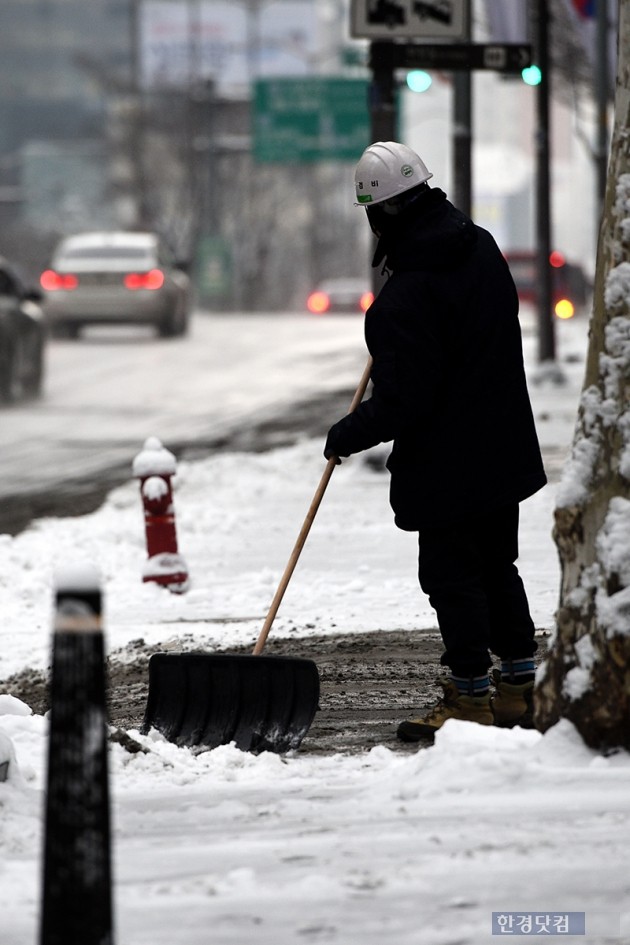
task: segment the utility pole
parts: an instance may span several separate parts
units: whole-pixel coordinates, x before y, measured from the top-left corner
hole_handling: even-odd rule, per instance
[[[537,121],[536,144],[536,184],[538,288],[538,362],[554,362],[556,357],[555,330],[552,308],[552,292],[550,263],[551,245],[550,157],[550,65],[548,39],[548,29],[549,19],[548,0],[535,0],[535,58],[541,73],[540,82],[536,88]]]
[[[453,74],[453,165],[453,203],[466,215],[471,216],[472,210],[472,71],[457,70]],[[466,21],[469,25],[465,42],[471,42],[470,24],[470,12],[468,8]],[[470,0],[464,0],[465,4],[470,8]]]
[[[394,68],[394,42],[377,40],[370,43],[370,58],[369,62],[372,76],[369,88],[370,132],[371,142],[395,140],[396,131],[396,110]]]
[[[595,0],[596,31],[595,80],[597,111],[597,134],[595,150],[596,176],[596,232],[599,232],[603,211],[606,187],[608,155],[608,127],[609,77],[608,33],[609,28],[608,15],[608,0]]]
[[[469,217],[472,211],[472,85],[470,72],[457,71],[453,75],[454,104],[453,117],[453,161],[454,205]]]
[[[397,120],[396,101],[396,90],[394,72],[394,42],[375,40],[370,43],[370,56],[369,63],[372,76],[369,88],[370,142],[395,140]],[[372,287],[375,297],[382,288],[385,278],[379,269],[372,269]]]

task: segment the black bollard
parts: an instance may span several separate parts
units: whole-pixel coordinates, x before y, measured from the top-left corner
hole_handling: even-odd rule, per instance
[[[110,829],[104,660],[104,646],[101,617],[101,595],[98,578],[93,569],[84,567],[60,573],[56,586],[56,605],[52,660],[50,729],[48,759],[41,930],[40,945],[113,945],[110,849]]]

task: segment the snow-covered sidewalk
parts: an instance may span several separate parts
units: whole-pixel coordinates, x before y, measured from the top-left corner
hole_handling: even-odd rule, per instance
[[[151,751],[134,755],[111,745],[116,945],[289,945],[312,942],[339,945],[476,945],[505,935],[560,932],[565,912],[586,913],[586,935],[570,940],[601,944],[630,940],[630,759],[625,752],[603,758],[586,748],[567,722],[548,732],[505,731],[452,722],[439,733],[434,747],[409,755],[394,754],[385,745],[363,755],[327,757],[248,755],[226,746],[201,755],[134,733]],[[148,643],[174,642],[184,632],[209,648],[254,640],[324,465],[319,442],[308,441],[263,455],[227,454],[179,466],[175,496],[180,547],[193,579],[188,593],[177,597],[140,581],[145,548],[137,481],[113,491],[101,509],[87,517],[38,521],[19,537],[1,536],[3,621],[0,630],[0,678],[27,667],[46,668],[50,659],[53,567],[79,559],[94,563],[103,577],[107,647],[119,650],[141,636]],[[387,478],[356,459],[337,469],[275,624],[274,636],[435,627],[434,615],[417,588],[415,536],[395,531],[387,500]],[[36,945],[38,930],[47,720],[6,694],[0,696],[0,734],[15,753],[11,779],[0,785],[0,939],[3,945]],[[520,564],[537,626],[551,628],[558,595],[559,567],[551,534],[555,488],[554,483],[523,504]],[[569,442],[583,365],[575,363],[567,388],[531,387],[543,444],[562,450]],[[515,914],[502,932],[492,937],[492,913]]]

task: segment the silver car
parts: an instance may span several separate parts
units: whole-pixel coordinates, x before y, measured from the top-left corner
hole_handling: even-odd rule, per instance
[[[100,324],[152,324],[162,338],[185,334],[188,326],[190,302],[190,285],[188,276],[176,262],[156,234],[143,232],[93,232],[67,237],[59,243],[52,257],[51,266],[40,277],[46,313],[54,334],[76,338],[84,326]]]

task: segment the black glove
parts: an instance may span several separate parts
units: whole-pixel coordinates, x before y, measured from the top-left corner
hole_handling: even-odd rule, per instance
[[[335,458],[337,466],[341,463],[341,457],[347,457],[351,452],[343,446],[343,434],[347,427],[347,418],[343,418],[331,427],[328,433],[324,451],[324,455],[326,459]]]
[[[345,416],[331,427],[328,434],[324,450],[325,457],[344,458],[372,447],[386,439],[392,439],[392,435],[384,437],[381,432],[380,425],[375,422],[375,412],[373,398],[361,403],[354,412]]]

